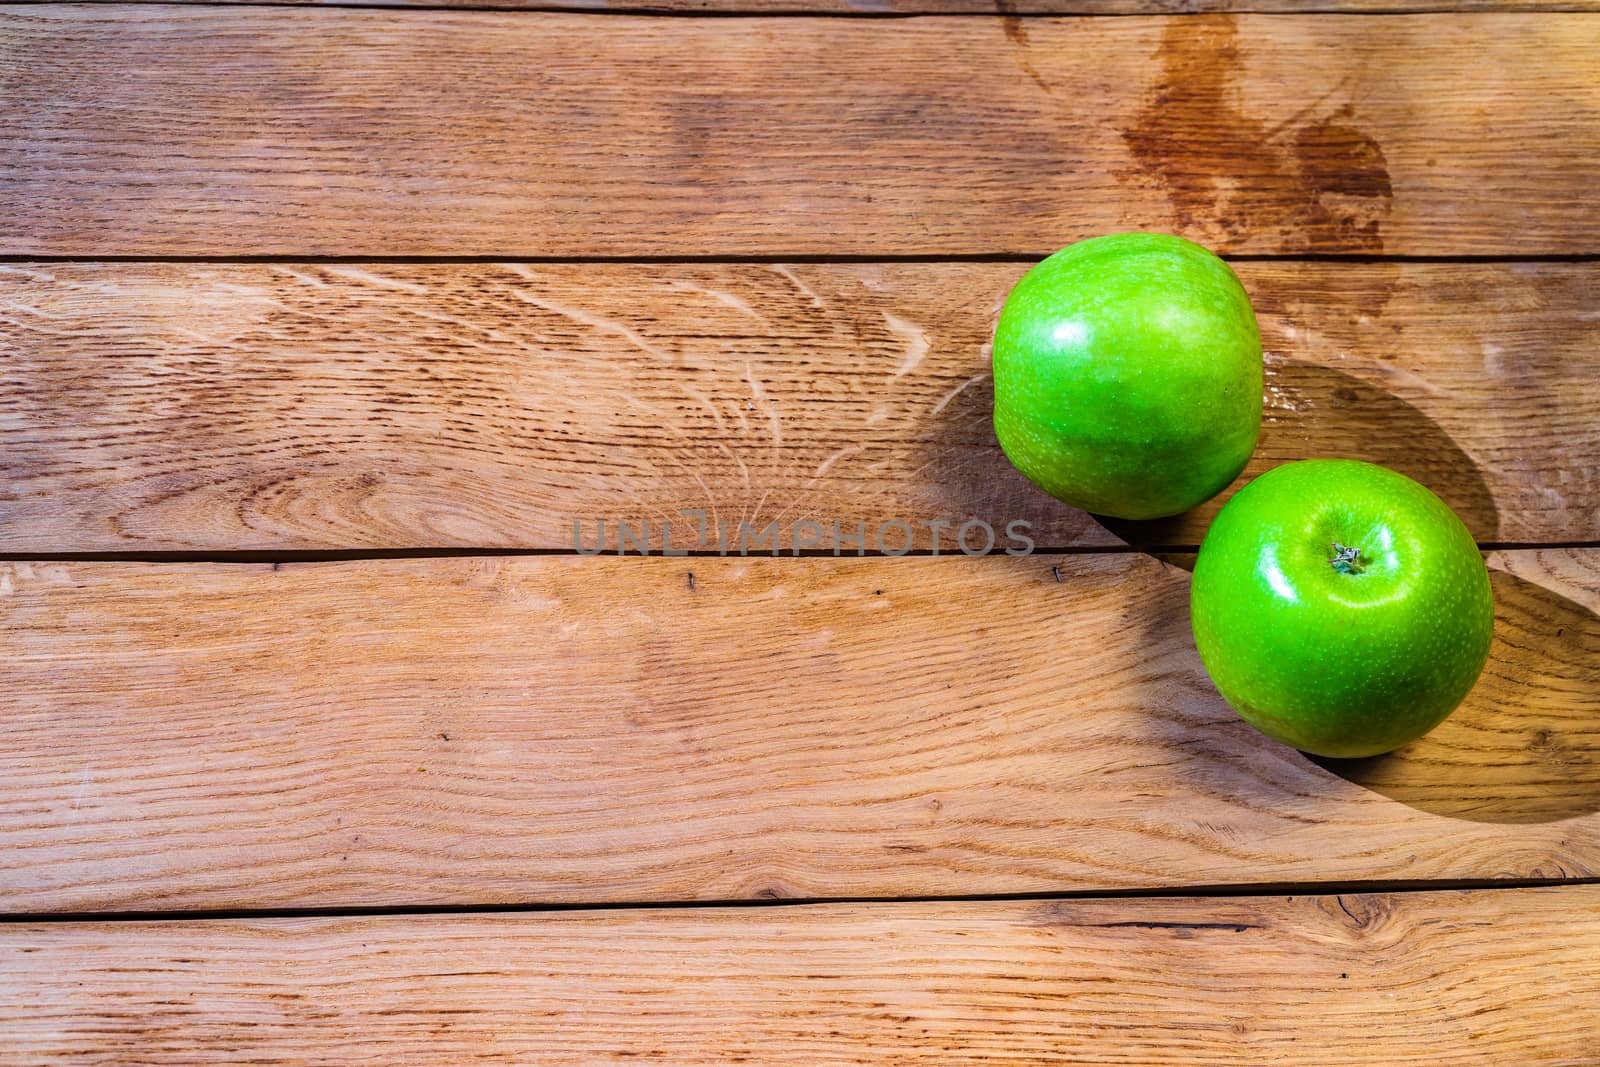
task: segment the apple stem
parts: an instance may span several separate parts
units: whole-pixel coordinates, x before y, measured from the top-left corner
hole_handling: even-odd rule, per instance
[[[1358,548],[1347,546],[1334,542],[1331,546],[1336,553],[1330,563],[1333,568],[1340,573],[1347,574],[1360,574],[1365,568]]]

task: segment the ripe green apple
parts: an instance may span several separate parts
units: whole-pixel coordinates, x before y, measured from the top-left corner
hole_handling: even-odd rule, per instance
[[[1231,499],[1212,522],[1200,549],[1191,586],[1191,621],[1200,657],[1222,696],[1250,724],[1274,739],[1316,755],[1340,758],[1369,756],[1395,749],[1430,731],[1463,701],[1485,665],[1493,629],[1493,602],[1486,566],[1470,532],[1447,505],[1419,483],[1384,467],[1352,460],[1316,459],[1281,465],[1250,482]]]
[[[999,317],[993,347],[996,434],[1007,457],[1032,483],[1060,500],[1093,513],[1125,519],[1148,519],[1180,513],[1214,496],[1239,475],[1256,445],[1261,422],[1263,365],[1258,325],[1246,292],[1229,266],[1206,249],[1174,236],[1134,233],[1091,238],[1059,251],[1033,268],[1011,291]]]

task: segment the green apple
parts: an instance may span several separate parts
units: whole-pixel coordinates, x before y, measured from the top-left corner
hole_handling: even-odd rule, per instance
[[[1222,696],[1251,725],[1276,740],[1317,755],[1340,758],[1369,756],[1399,748],[1433,728],[1463,701],[1485,665],[1493,629],[1493,602],[1487,570],[1473,537],[1448,505],[1419,483],[1384,467],[1352,460],[1319,459],[1289,463],[1265,473],[1240,490],[1214,519],[1201,546],[1191,586],[1191,619],[1199,655]]]
[[[1060,500],[1093,513],[1125,519],[1148,519],[1180,513],[1214,496],[1240,473],[1256,445],[1261,422],[1263,365],[1258,325],[1246,292],[1229,266],[1206,249],[1174,236],[1136,233],[1098,237],[1072,245],[1039,263],[1011,291],[999,316],[993,347],[996,436],[1009,459],[1032,483]]]

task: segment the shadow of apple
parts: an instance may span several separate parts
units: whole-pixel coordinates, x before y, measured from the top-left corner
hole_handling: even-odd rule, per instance
[[[1491,493],[1476,463],[1427,415],[1404,400],[1364,380],[1331,368],[1301,362],[1276,362],[1268,366],[1262,436],[1254,455],[1242,476],[1216,498],[1184,515],[1139,522],[1096,516],[1101,525],[1134,548],[1198,547],[1212,518],[1235,491],[1264,471],[1297,459],[1330,457],[1361,459],[1394,469],[1430,488],[1454,509],[1480,543],[1496,540],[1499,516]]]
[[[1168,750],[1169,763],[1209,795],[1226,797],[1244,807],[1317,816],[1316,798],[1339,792],[1338,779],[1434,815],[1485,823],[1537,823],[1557,821],[1600,811],[1600,614],[1526,578],[1491,569],[1497,612],[1495,636],[1485,671],[1461,708],[1433,731],[1395,753],[1359,760],[1336,760],[1302,754],[1259,733],[1234,714],[1211,684],[1192,645],[1186,598],[1175,597],[1130,613],[1124,622],[1141,628],[1145,646],[1172,655],[1140,694],[1147,715],[1142,742],[1152,748],[1151,761],[1162,761],[1156,750]],[[1179,564],[1186,558],[1163,556],[1164,562]]]

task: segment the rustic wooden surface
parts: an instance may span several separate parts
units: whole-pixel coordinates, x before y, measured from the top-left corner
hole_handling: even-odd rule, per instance
[[[1502,552],[1492,557],[1499,621],[1490,666],[1464,708],[1426,739],[1387,759],[1324,767],[1251,731],[1215,695],[1191,646],[1185,570],[1138,554],[1015,559],[644,559],[540,557],[263,565],[100,563],[11,564],[0,576],[10,633],[0,840],[7,842],[6,911],[871,897],[1291,882],[1600,877],[1600,549]]]
[[[617,1062],[816,1064],[1283,1064],[1592,1064],[1600,1021],[1600,886],[1504,892],[999,903],[860,905],[513,915],[25,925],[0,928],[0,959],[26,992],[0,1000],[11,1063],[149,1064],[330,1062],[555,1064]]]
[[[80,256],[193,254],[565,256],[1042,253],[1093,233],[1132,228],[1174,230],[1232,252],[1583,255],[1600,251],[1600,222],[1592,209],[1593,161],[1600,153],[1600,19],[1574,14],[1223,16],[1065,19],[657,19],[521,13],[230,7],[46,5],[4,7],[0,23],[10,119],[0,146],[0,253]]]
[[[912,523],[917,550],[931,549],[933,520],[947,552],[964,520],[1027,521],[1038,546],[1197,545],[1220,501],[1174,521],[1111,529],[1033,489],[1008,465],[993,438],[987,343],[996,306],[1025,268],[1017,264],[718,265],[115,264],[0,265],[0,469],[0,548],[15,552],[482,547],[571,549],[575,518],[593,547],[598,520],[650,527],[655,548],[669,519],[679,548],[700,531],[685,509],[705,511],[708,530],[777,524],[780,543],[790,546],[794,523]],[[1366,457],[1418,477],[1455,507],[1482,542],[1587,541],[1600,535],[1600,329],[1597,264],[1408,264],[1238,263],[1261,317],[1269,369],[1264,438],[1245,479],[1287,460],[1326,455]]]
[[[1600,0],[225,0],[236,4],[335,3],[343,5],[454,7],[458,8],[560,10],[605,12],[746,13],[810,13],[865,16],[918,14],[1023,15],[1113,15],[1227,13],[1353,13],[1530,12],[1572,12],[1600,10]],[[176,0],[203,3],[220,0]]]
[[[484,1062],[1600,1064],[1600,884],[1600,830],[1600,225],[1591,203],[1600,141],[1600,18],[1588,0],[593,0],[606,10],[966,15],[908,18],[702,18],[357,8],[346,6],[0,4],[0,557],[0,1033],[4,1063]],[[1438,489],[1490,550],[1498,619],[1488,670],[1461,712],[1395,756],[1316,762],[1250,732],[1215,695],[1192,649],[1184,553],[1126,551],[1194,546],[1216,506],[1164,524],[1101,524],[1028,489],[993,445],[985,344],[999,300],[1030,259],[1095,232],[1175,230],[1232,254],[1261,314],[1268,364],[1265,437],[1247,475],[1304,455],[1362,455]],[[1044,554],[1028,558],[578,558],[571,519],[683,520],[682,508],[729,522],[867,524],[941,521],[1025,519]],[[469,7],[584,6],[588,0],[473,0]],[[1232,14],[1045,19],[1181,9]]]

